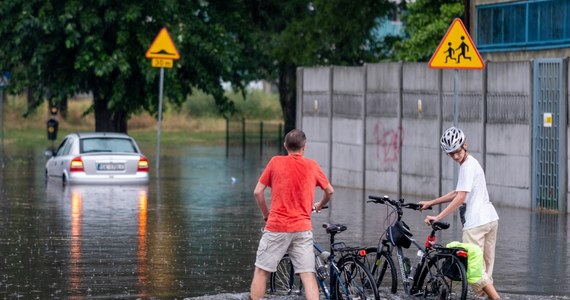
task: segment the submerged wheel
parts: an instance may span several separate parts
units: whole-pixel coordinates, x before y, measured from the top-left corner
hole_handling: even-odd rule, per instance
[[[334,299],[340,299],[344,300],[353,299],[369,299],[374,300],[379,299],[378,292],[374,278],[366,266],[355,257],[347,256],[341,259],[337,264],[340,273],[338,278],[341,282],[335,280],[334,289]]]
[[[424,296],[431,297],[442,300],[464,300],[467,298],[468,286],[464,265],[455,257],[451,256],[434,256],[428,261],[427,265],[422,271],[415,287],[418,293],[422,293]]]
[[[367,254],[367,261],[370,265],[368,267],[372,274],[376,283],[377,288],[379,294],[385,293],[389,293],[393,294],[397,292],[397,272],[395,267],[394,262],[391,256],[385,252],[378,253],[374,251]]]
[[[271,294],[280,295],[300,295],[302,290],[300,278],[299,276],[295,275],[293,265],[288,255],[285,255],[279,263],[277,267],[277,271],[270,274],[270,282],[269,286]]]

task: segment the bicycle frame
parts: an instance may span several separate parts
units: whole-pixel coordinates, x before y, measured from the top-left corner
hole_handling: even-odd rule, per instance
[[[411,265],[405,266],[404,260],[409,258],[404,255],[402,247],[395,245],[396,251],[397,262],[399,266],[399,270],[401,275],[403,287],[406,294],[411,294],[411,287],[414,283],[414,280],[424,264],[427,256],[424,249],[422,249],[420,245],[414,240],[411,241],[418,249],[418,250],[423,252],[422,258],[415,267],[414,277],[410,277],[411,273],[410,267],[412,267],[411,262],[407,263]],[[408,268],[406,271],[406,267]]]
[[[337,265],[336,258],[336,248],[347,249],[343,242],[335,243],[334,240],[335,233],[330,234],[330,253],[327,258],[326,262],[328,265],[329,284],[327,285],[326,278],[320,277],[317,271],[315,274],[318,284],[326,299],[330,300],[332,296],[332,293],[336,287],[335,284],[338,284],[341,290],[341,292],[348,296],[349,292],[348,289],[343,281],[340,275],[340,271]],[[313,246],[315,250],[315,260],[321,259],[319,257],[324,251],[321,246],[314,242]]]
[[[342,287],[343,291],[347,291],[346,287],[340,278],[340,272],[334,260],[335,258],[334,250],[332,248],[330,254],[327,258],[326,262],[328,266],[328,271],[329,283],[327,287],[326,278],[321,277],[317,271],[315,274],[318,284],[326,299],[331,299],[331,292],[335,287],[336,281]],[[320,259],[319,256],[325,251],[316,243],[314,243],[315,255],[316,260]]]
[[[435,222],[432,226],[432,231],[427,236],[423,246],[413,239],[410,232],[404,233],[409,244],[403,243],[402,239],[392,238],[390,242],[386,236],[381,237],[377,248],[368,248],[367,253],[376,252],[372,272],[378,280],[377,284],[379,288],[381,283],[386,284],[384,278],[389,267],[392,278],[392,292],[396,292],[397,278],[392,257],[393,248],[396,248],[396,258],[404,292],[409,295],[425,295],[431,293],[448,297],[451,293],[455,293],[454,284],[448,282],[445,277],[450,278],[453,272],[459,272],[460,281],[466,281],[465,270],[461,258],[466,259],[467,253],[461,250],[446,248],[436,244],[435,232],[449,228],[449,223]],[[404,203],[403,198],[398,201],[392,200],[385,196],[383,198],[370,196],[371,202],[384,204],[392,206],[398,214],[397,220],[392,225],[400,222],[403,214],[403,207],[418,210],[419,205],[411,203]],[[409,258],[405,256],[403,246],[412,244],[417,248],[419,260],[413,267]],[[466,283],[461,283],[461,297],[463,300],[467,290]],[[380,263],[384,256],[385,260],[379,270]],[[410,271],[415,266],[415,272]],[[447,263],[445,268],[441,266]]]
[[[337,292],[346,296],[350,299],[351,292],[355,291],[351,288],[343,281],[344,278],[338,264],[339,262],[344,266],[347,260],[354,260],[355,264],[362,264],[361,262],[356,262],[358,255],[355,251],[363,250],[360,248],[354,248],[346,247],[344,242],[334,243],[334,237],[336,233],[342,231],[347,228],[341,229],[338,231],[330,232],[330,252],[326,251],[317,243],[313,241],[316,269],[315,275],[317,283],[325,299],[329,300],[334,298],[334,293]],[[294,269],[290,261],[287,272],[288,276],[287,280],[289,293],[299,293],[302,289],[302,281],[296,281]],[[318,263],[322,256],[326,256],[324,262],[328,265],[325,272],[320,272],[319,269],[322,265]],[[376,286],[372,284],[374,297],[377,298]],[[343,253],[337,263],[337,252]],[[372,275],[368,274],[370,281],[368,282],[373,283]],[[361,265],[361,269],[365,267]]]
[[[315,273],[317,284],[326,299],[332,299],[336,294],[337,298],[342,293],[344,299],[379,299],[377,288],[374,282],[374,279],[368,268],[360,260],[360,256],[366,256],[366,251],[360,247],[351,248],[345,246],[344,242],[334,243],[335,235],[348,229],[345,225],[324,223],[322,226],[330,236],[330,253],[326,254],[322,247],[313,241],[313,246],[315,257]],[[295,278],[293,265],[287,254],[281,260],[278,265],[277,271],[272,273],[270,277],[270,287],[272,293],[277,290],[277,284],[284,289],[288,294],[300,292],[302,288],[302,282],[296,283]],[[342,253],[337,262],[336,256],[336,252]],[[323,264],[328,264],[328,273],[327,275],[326,268]],[[320,256],[326,256],[322,262]],[[298,285],[299,289],[295,290]],[[327,278],[329,281],[327,286]]]

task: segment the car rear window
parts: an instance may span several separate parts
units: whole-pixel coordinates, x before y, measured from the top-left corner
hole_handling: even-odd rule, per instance
[[[100,152],[114,152],[133,153],[137,153],[136,147],[130,139],[118,138],[86,138],[81,140],[81,153]]]

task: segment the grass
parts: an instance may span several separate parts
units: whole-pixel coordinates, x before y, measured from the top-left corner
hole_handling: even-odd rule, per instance
[[[197,91],[180,107],[176,107],[165,101],[161,126],[161,144],[186,145],[224,145],[226,136],[226,120],[219,115],[212,97]],[[47,138],[46,123],[50,116],[47,104],[45,102],[25,118],[23,116],[27,110],[26,97],[6,95],[4,104],[3,135],[3,142],[5,146],[18,146],[31,147],[39,144],[44,145],[49,142]],[[245,101],[240,94],[228,93],[228,97],[234,101],[237,111],[235,118],[245,118],[249,120],[261,120],[268,123],[277,123],[282,122],[282,114],[277,95],[255,90],[249,93]],[[67,118],[63,119],[60,115],[55,116],[59,123],[59,128],[56,142],[56,146],[67,133],[86,131],[94,131],[95,125],[93,113],[85,115],[92,102],[90,97],[76,97],[69,100]],[[157,119],[147,113],[141,113],[131,117],[128,123],[128,133],[141,143],[156,143],[158,124]]]

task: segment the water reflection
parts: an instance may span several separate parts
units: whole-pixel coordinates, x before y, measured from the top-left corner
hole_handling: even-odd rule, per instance
[[[536,293],[546,293],[561,286],[566,286],[570,277],[570,263],[568,249],[568,230],[567,217],[558,214],[546,213],[531,213],[530,228],[528,238],[529,243],[528,262],[528,268],[536,275],[534,278],[530,277],[528,281],[528,285],[536,285],[537,281],[542,283],[536,287]],[[570,294],[567,290],[567,295]]]
[[[13,151],[0,173],[0,298],[84,299],[89,298],[146,298],[169,299],[192,297],[203,299],[245,299],[252,275],[256,249],[263,223],[252,195],[252,190],[267,158],[236,156],[226,158],[224,147],[192,147],[162,150],[160,178],[152,177],[148,186],[62,186],[60,182],[44,182],[42,151]],[[497,290],[513,294],[570,295],[570,254],[568,249],[569,227],[566,216],[532,213],[526,210],[498,207],[500,219],[495,276]],[[392,217],[385,206],[365,203],[366,196],[374,192],[335,187],[336,192],[330,209],[314,215],[315,240],[325,246],[329,240],[320,225],[325,222],[347,223],[349,229],[336,238],[349,244],[374,245]],[[409,211],[404,214],[404,219],[421,242],[429,232],[422,222],[425,213]],[[441,243],[461,239],[461,226],[458,218],[449,218],[453,226],[439,237]],[[406,198],[409,202],[423,199]]]
[[[70,265],[71,269],[70,273],[70,286],[69,288],[72,294],[71,299],[77,299],[75,293],[80,290],[81,280],[80,260],[81,256],[81,236],[82,214],[82,198],[81,193],[74,190],[71,193],[71,236],[70,259]]]
[[[147,264],[146,266],[147,258],[147,216],[148,212],[147,208],[148,204],[147,190],[146,188],[139,191],[138,196],[139,217],[138,220],[139,222],[137,260],[138,264],[137,271],[137,275],[139,290],[138,296],[143,297],[148,296],[146,291],[147,277]]]
[[[115,279],[99,279],[115,273],[121,279],[121,265],[126,263],[125,269],[129,268],[131,252],[134,254],[136,267],[132,272],[138,284],[132,284],[132,288],[120,292],[129,294],[134,293],[140,297],[148,296],[146,287],[148,274],[147,245],[148,187],[144,185],[138,186],[82,186],[74,185],[62,187],[60,182],[53,182],[49,180],[46,186],[47,201],[57,203],[57,208],[68,221],[69,230],[63,230],[62,235],[64,241],[69,239],[69,257],[67,286],[63,288],[70,299],[82,299],[93,292],[99,293],[103,292],[110,295],[117,293],[115,284],[130,282],[129,276],[123,277],[124,281],[119,280],[115,283],[110,283]],[[110,274],[103,271],[111,265]],[[65,256],[63,260],[65,266]]]

